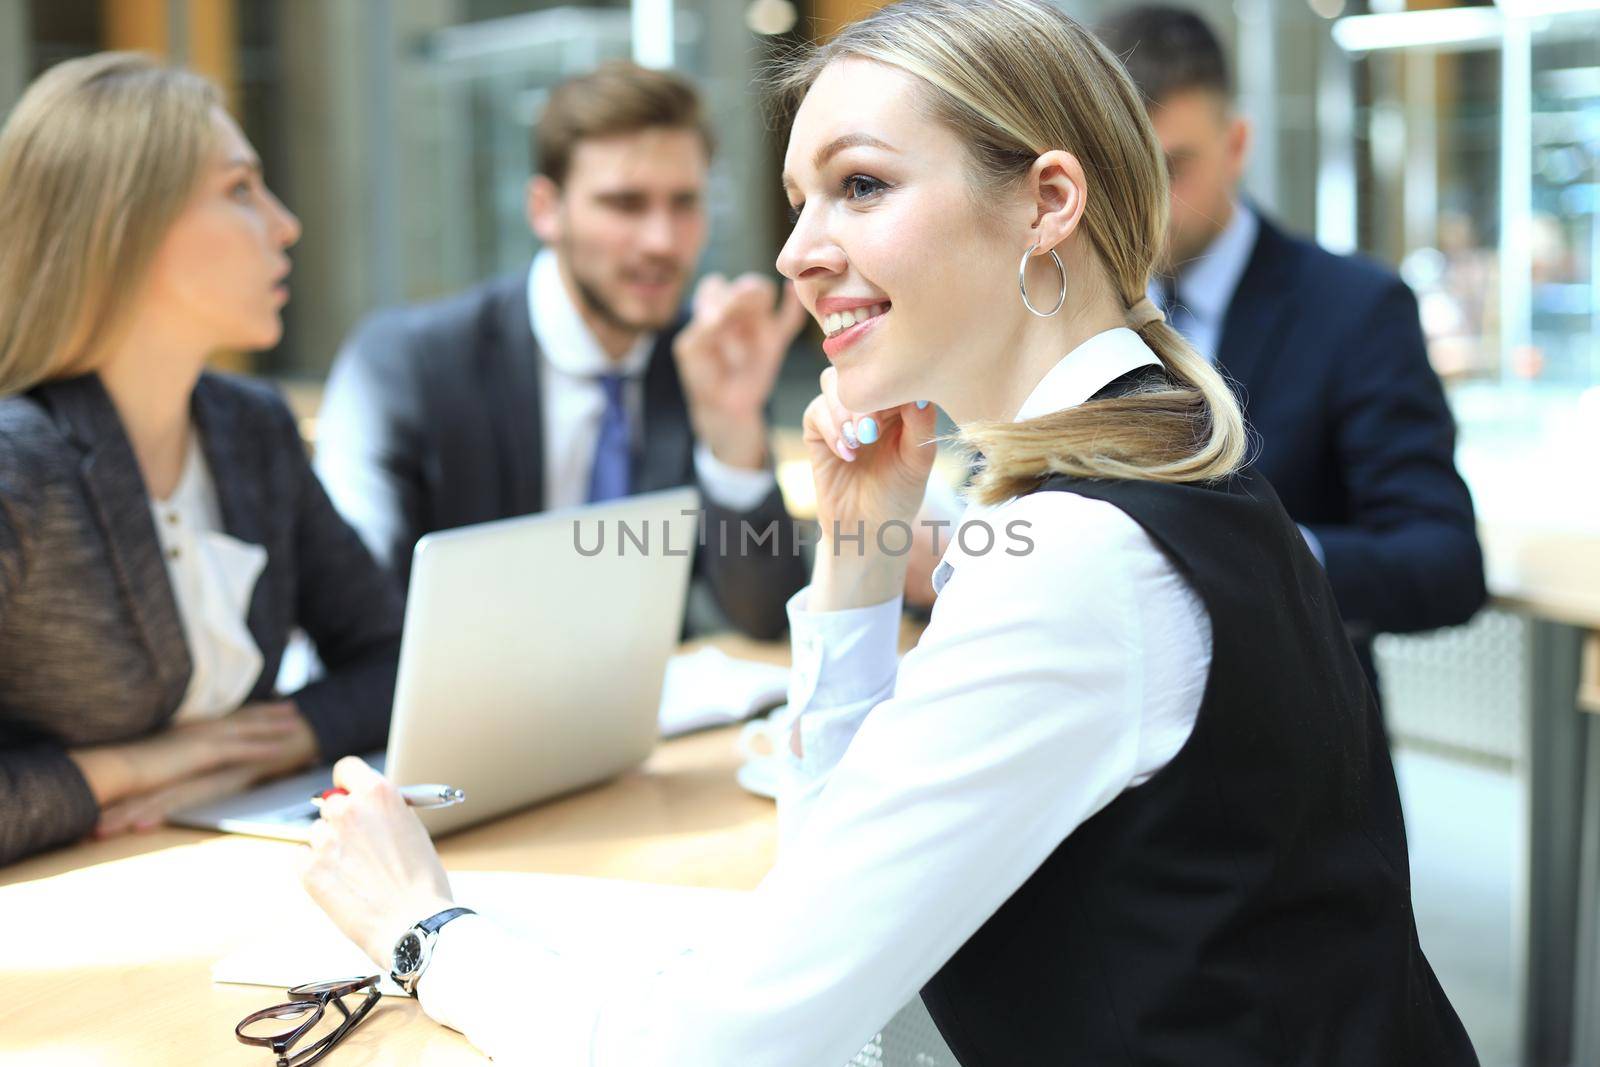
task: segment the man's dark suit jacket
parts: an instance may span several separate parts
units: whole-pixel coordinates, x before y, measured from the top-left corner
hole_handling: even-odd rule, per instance
[[[359,326],[343,348],[330,375],[319,421],[317,467],[334,501],[403,585],[408,579],[414,544],[426,533],[545,510],[540,374],[541,356],[531,327],[525,271],[495,279],[439,303],[381,311]],[[752,512],[738,512],[717,506],[703,492],[707,538],[694,563],[726,616],[738,628],[757,638],[777,638],[786,626],[785,601],[807,581],[804,561],[797,555],[789,517],[776,487]],[[695,484],[692,426],[670,346],[682,322],[661,334],[644,375],[643,450],[634,457],[631,483],[638,492]],[[741,552],[741,522],[749,522],[756,537],[776,522],[778,536]],[[722,522],[726,522],[728,553],[718,552]]]
[[[1289,514],[1320,541],[1331,585],[1369,675],[1373,677],[1370,638],[1374,633],[1419,631],[1466,622],[1487,599],[1471,496],[1454,464],[1455,427],[1438,378],[1429,365],[1414,295],[1397,276],[1369,260],[1334,255],[1307,241],[1287,236],[1263,218],[1255,247],[1225,317],[1218,350],[1218,366],[1241,386],[1247,414],[1261,441],[1257,469],[1273,484]]]
[[[67,751],[81,746],[130,741],[168,727],[191,682],[192,660],[137,459],[115,408],[97,375],[52,382],[0,403],[0,864],[81,838],[92,830],[100,813],[94,797]],[[293,628],[310,635],[327,676],[291,694],[326,760],[383,747],[387,734],[400,644],[402,603],[391,583],[331,504],[313,473],[291,413],[272,391],[257,383],[206,373],[193,391],[191,413],[215,486],[225,532],[267,550],[267,564],[256,582],[245,620],[265,662],[246,703],[274,699],[279,668]]]

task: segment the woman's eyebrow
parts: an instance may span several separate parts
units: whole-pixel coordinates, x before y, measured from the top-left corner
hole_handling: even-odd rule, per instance
[[[819,148],[812,161],[813,169],[820,169],[835,155],[848,148],[864,146],[877,148],[892,152],[896,151],[892,146],[881,140],[868,134],[859,132],[842,135]]]
[[[820,170],[832,157],[840,152],[853,147],[871,147],[891,152],[897,151],[894,147],[870,134],[856,132],[839,136],[820,147],[813,157],[812,166],[814,170]],[[794,183],[790,175],[786,171],[781,178],[781,182],[786,192],[791,191]]]

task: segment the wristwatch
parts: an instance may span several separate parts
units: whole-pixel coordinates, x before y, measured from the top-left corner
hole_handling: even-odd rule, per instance
[[[455,907],[438,913],[415,924],[398,939],[393,949],[390,976],[407,994],[415,996],[417,985],[429,963],[439,930],[447,923],[463,915],[475,914],[471,908]]]

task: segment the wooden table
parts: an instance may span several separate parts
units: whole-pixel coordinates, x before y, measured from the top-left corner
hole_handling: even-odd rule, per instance
[[[284,894],[298,894],[303,845],[175,828],[108,841],[85,843],[0,869],[0,909],[10,928],[0,940],[0,1061],[8,1067],[236,1064],[271,1067],[270,1052],[238,1044],[231,1029],[248,1012],[282,1000],[271,988],[213,984],[211,964],[251,940],[253,912],[272,912]],[[450,870],[539,871],[735,889],[752,889],[773,863],[776,846],[775,805],[737,787],[736,729],[728,728],[665,742],[642,768],[597,788],[450,836],[440,842],[441,857]],[[386,996],[375,1013],[330,1056],[331,1066],[485,1063],[461,1036],[429,1021],[414,1002]],[[786,662],[787,648],[722,637],[715,643],[733,655]]]
[[[240,1064],[270,1067],[270,1053],[238,1044],[231,1029],[246,1013],[284,999],[271,988],[213,984],[211,964],[250,941],[252,912],[272,913],[283,894],[301,893],[297,876],[303,845],[181,829],[166,829],[145,835],[77,846],[0,870],[0,911],[10,919],[0,958],[0,1062],[9,1066]],[[665,742],[643,768],[601,787],[448,837],[439,843],[445,866],[453,870],[543,871],[739,889],[753,888],[774,860],[776,840],[774,805],[736,786],[736,731],[730,728]],[[385,997],[376,1011],[330,1058],[332,1066],[485,1063],[461,1036],[427,1020],[414,1001]]]
[[[0,909],[9,927],[0,938],[0,1063],[8,1067],[271,1065],[270,1052],[237,1043],[232,1026],[248,1012],[283,1000],[272,988],[213,984],[211,964],[252,940],[252,913],[275,911],[286,894],[301,894],[297,873],[305,851],[299,844],[183,829],[165,829],[147,834],[78,845],[0,869]],[[727,728],[664,742],[644,766],[605,785],[447,837],[438,844],[446,868],[576,874],[708,887],[751,889],[776,858],[775,806],[736,785],[737,729]],[[329,1058],[330,1067],[477,1064],[486,1062],[461,1036],[428,1020],[413,1001],[388,997]],[[723,636],[713,643],[733,655],[787,663],[787,648]],[[906,623],[902,646],[914,642],[918,627]]]

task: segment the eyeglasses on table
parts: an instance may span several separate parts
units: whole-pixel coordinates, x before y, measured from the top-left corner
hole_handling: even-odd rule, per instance
[[[287,1002],[259,1010],[245,1017],[235,1028],[236,1037],[242,1043],[268,1048],[276,1057],[275,1067],[309,1067],[323,1058],[369,1014],[380,998],[378,974],[366,977],[303,984],[289,989]],[[330,1031],[313,1038],[332,1004],[342,1016]],[[345,1000],[363,993],[360,1003],[353,1008]]]

